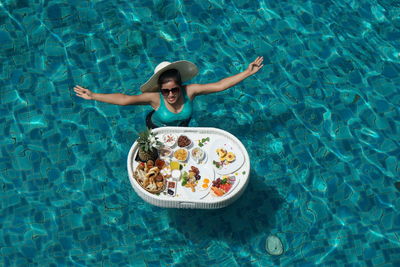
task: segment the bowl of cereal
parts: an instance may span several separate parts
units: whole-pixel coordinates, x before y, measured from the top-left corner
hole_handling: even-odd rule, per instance
[[[181,162],[183,162],[187,160],[189,155],[189,153],[187,149],[183,148],[178,148],[180,149],[175,150],[173,154],[174,158]]]

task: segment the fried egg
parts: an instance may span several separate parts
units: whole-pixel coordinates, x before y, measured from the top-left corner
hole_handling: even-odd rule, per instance
[[[198,181],[198,185],[197,188],[202,191],[206,190],[210,187],[211,183],[211,180],[207,178],[202,178]]]

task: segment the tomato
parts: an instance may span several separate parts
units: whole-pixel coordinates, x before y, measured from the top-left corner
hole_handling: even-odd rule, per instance
[[[231,189],[232,185],[233,184],[225,183],[227,184],[222,184],[218,187],[227,193],[230,189]]]

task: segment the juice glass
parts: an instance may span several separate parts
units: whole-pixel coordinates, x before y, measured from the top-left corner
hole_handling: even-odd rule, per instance
[[[180,168],[180,163],[176,161],[172,161],[171,160],[170,165],[171,170],[179,170]]]

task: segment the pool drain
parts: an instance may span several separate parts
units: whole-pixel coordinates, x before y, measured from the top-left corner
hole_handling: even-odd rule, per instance
[[[266,251],[271,255],[278,256],[283,254],[284,250],[282,242],[279,237],[278,237],[274,235],[267,236],[265,248],[266,246]]]

